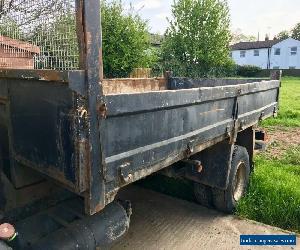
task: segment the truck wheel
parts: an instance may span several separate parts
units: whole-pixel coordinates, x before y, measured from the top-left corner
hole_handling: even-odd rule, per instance
[[[194,186],[194,192],[196,201],[201,205],[206,207],[211,208],[213,207],[213,199],[212,188],[208,186],[199,183],[195,183]]]
[[[212,189],[214,206],[219,210],[228,213],[232,213],[235,209],[238,202],[244,195],[247,189],[249,184],[250,170],[250,166],[249,155],[246,148],[239,146],[235,146],[232,158],[231,169],[229,178],[229,182],[228,186],[226,190],[222,190],[214,188]]]

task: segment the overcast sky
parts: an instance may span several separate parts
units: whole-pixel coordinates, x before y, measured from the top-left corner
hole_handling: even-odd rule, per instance
[[[271,37],[285,29],[291,29],[296,23],[300,22],[300,0],[228,0],[230,9],[231,10],[232,30],[241,29],[245,34],[257,36],[259,31],[261,35],[260,39],[264,39],[266,33],[269,33]],[[145,19],[149,20],[149,25],[152,32],[158,32],[163,34],[168,24],[166,18],[171,16],[171,5],[174,0],[122,0],[127,4],[132,3],[135,8]]]

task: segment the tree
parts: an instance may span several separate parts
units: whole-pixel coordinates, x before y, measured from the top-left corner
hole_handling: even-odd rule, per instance
[[[229,9],[226,1],[222,0],[179,0],[173,2],[172,11],[173,19],[169,21],[170,26],[167,31],[165,37],[162,47],[162,58],[165,70],[173,70],[175,75],[179,75],[193,77],[201,77],[215,74],[217,69],[225,66],[231,62],[229,58],[229,44],[231,39],[231,35],[229,30],[230,22]]]
[[[5,21],[5,22],[0,21],[0,35],[10,37],[14,39],[24,39],[24,35],[20,27],[16,21],[10,18],[6,18]]]
[[[22,26],[25,25],[32,25],[35,21],[43,19],[47,20],[51,17],[55,17],[57,13],[61,13],[65,9],[74,8],[74,1],[66,0],[46,0],[48,1],[40,0],[29,1],[19,0],[0,0],[0,19],[9,17],[13,19],[17,20],[18,25]]]
[[[274,37],[279,40],[284,40],[290,37],[290,32],[286,30],[283,31],[282,31],[277,35]]]
[[[251,35],[252,36],[250,36],[243,34],[241,29],[238,29],[234,31],[231,36],[232,36],[231,43],[234,44],[241,42],[250,42],[257,41],[257,38],[256,37]]]
[[[296,25],[292,30],[292,36],[291,34],[292,38],[293,38],[300,41],[300,23],[296,24]]]
[[[133,68],[142,67],[150,67],[152,63],[156,60],[150,45],[150,36],[148,31],[147,22],[141,19],[139,15],[134,12],[133,10],[126,14],[122,6],[122,2],[117,0],[111,2],[103,1],[101,10],[102,18],[103,46],[103,53],[104,75],[107,77],[127,77],[132,72]]]

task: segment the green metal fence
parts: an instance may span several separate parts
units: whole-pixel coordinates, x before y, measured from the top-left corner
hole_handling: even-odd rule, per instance
[[[79,53],[76,29],[75,0],[0,0],[0,68],[14,68],[66,70],[78,69],[79,63]]]

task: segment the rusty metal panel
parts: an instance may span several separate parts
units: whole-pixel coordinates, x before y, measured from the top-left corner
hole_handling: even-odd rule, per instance
[[[82,110],[82,104],[79,100],[85,97],[85,93],[82,89],[85,84],[85,71],[71,71],[61,72],[45,70],[30,71],[26,70],[1,70],[0,96],[5,100],[4,105],[0,106],[0,116],[4,118],[0,120],[1,134],[1,146],[4,152],[5,159],[9,159],[4,166],[7,168],[5,172],[17,189],[39,181],[43,178],[35,173],[41,173],[50,177],[60,182],[67,188],[77,193],[81,193],[87,189],[86,166],[85,167],[88,151],[82,143],[87,137],[81,138],[82,130],[87,130],[85,123],[86,118]],[[35,172],[31,171],[28,167],[33,168]]]
[[[219,142],[219,138],[232,138],[231,143],[235,142],[238,132],[246,129],[256,124],[261,120],[274,115],[278,109],[277,97],[280,81],[267,81],[248,83],[243,83],[228,86],[206,87],[173,91],[164,91],[148,93],[115,95],[107,95],[107,110],[105,146],[106,151],[105,160],[106,164],[107,200],[109,201],[119,188],[166,167],[175,162],[185,158]]]
[[[36,71],[31,77],[28,73],[25,78],[16,79],[15,72],[10,72],[4,79],[0,94],[8,99],[12,149],[12,159],[19,163],[30,167],[58,181],[71,190],[85,196],[87,213],[91,214],[100,210],[112,201],[119,188],[149,175],[221,141],[237,135],[233,131],[243,131],[260,120],[273,115],[277,110],[278,89],[280,85],[280,81],[269,81],[235,85],[171,91],[165,91],[131,94],[109,95],[105,97],[105,109],[100,110],[102,115],[97,112],[99,102],[95,93],[102,93],[91,85],[85,92],[87,72],[75,71],[68,74],[51,75],[41,77]]]
[[[105,107],[105,102],[100,81],[103,77],[101,51],[100,6],[100,0],[41,0],[35,1],[31,0],[21,1],[4,1],[0,6],[0,44],[7,53],[15,58],[29,54],[34,60],[35,70],[26,68],[15,70],[10,67],[0,70],[1,84],[1,91],[9,92],[9,96],[1,96],[1,106],[8,104],[8,108],[1,112],[8,116],[7,132],[10,142],[8,146],[11,159],[21,165],[28,166],[60,182],[66,187],[79,194],[85,195],[87,213],[92,214],[104,208],[104,179],[102,173],[104,164],[101,156],[104,152],[101,147],[104,134],[102,121],[105,117],[99,114],[99,108]],[[16,164],[11,164],[11,168],[15,169]]]
[[[242,80],[195,80],[183,78],[169,78],[169,90],[145,93],[104,95],[103,90],[102,53],[100,11],[100,0],[77,0],[69,6],[67,0],[57,0],[50,14],[52,18],[47,18],[47,12],[27,24],[23,21],[29,18],[33,11],[49,6],[50,0],[27,0],[17,11],[15,6],[0,5],[0,27],[9,17],[29,34],[33,30],[44,29],[44,20],[50,28],[56,18],[64,18],[71,13],[74,19],[70,18],[71,26],[66,26],[72,34],[70,43],[64,47],[74,49],[72,54],[65,53],[59,45],[63,40],[51,41],[49,45],[55,45],[60,56],[49,53],[44,47],[51,31],[46,28],[45,37],[37,36],[39,44],[16,36],[10,38],[15,40],[2,39],[3,46],[10,46],[6,42],[15,42],[21,51],[29,48],[37,61],[35,68],[57,69],[56,71],[32,70],[0,70],[0,112],[5,115],[7,122],[10,157],[13,161],[30,167],[54,179],[69,189],[85,198],[85,207],[87,215],[97,213],[113,200],[114,196],[121,187],[145,177],[227,138],[232,143],[236,142],[238,132],[246,129],[260,121],[277,113],[280,81]],[[63,35],[67,35],[64,29],[64,24],[62,30]],[[12,1],[20,4],[22,1]],[[26,15],[21,14],[26,9]]]
[[[73,105],[73,94],[66,84],[58,84],[54,87],[44,82],[38,81],[8,80],[10,96],[10,110],[11,138],[12,143],[13,157],[18,163],[29,166],[58,180],[65,184],[71,188],[75,189],[75,183],[76,179],[74,154],[75,156],[74,141],[76,132],[73,127],[74,112]]]
[[[103,87],[103,91],[105,95],[116,94],[123,94],[149,92],[154,91],[158,91],[167,90],[167,82],[165,78],[131,78],[127,79],[105,79],[102,83]]]
[[[88,123],[87,132],[89,159],[87,168],[88,190],[85,194],[86,213],[90,214],[94,214],[105,208],[105,187],[104,174],[105,164],[104,160],[105,150],[103,146],[104,137],[106,136],[106,131],[104,130],[105,110],[106,104],[103,92],[102,82],[103,78],[102,63],[102,40],[100,10],[100,0],[92,0],[86,1],[78,0],[77,2],[78,15],[77,20],[82,22],[83,32],[82,37],[79,36],[80,40],[85,41],[81,46],[81,63],[86,71],[86,83],[85,87],[87,95],[86,108],[88,112]]]

